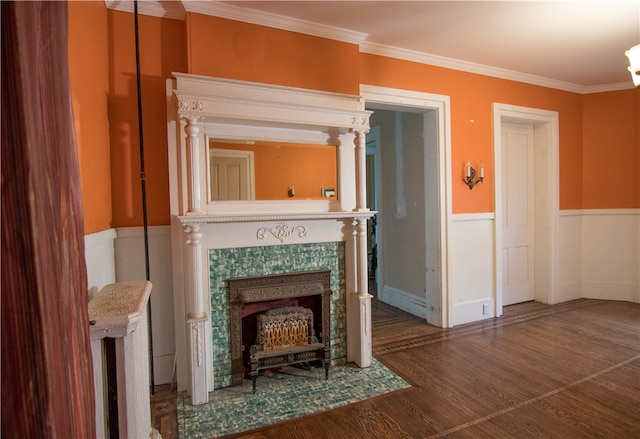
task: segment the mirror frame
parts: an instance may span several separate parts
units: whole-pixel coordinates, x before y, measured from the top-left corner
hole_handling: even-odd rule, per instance
[[[176,163],[170,170],[171,213],[180,216],[242,215],[247,214],[263,215],[342,212],[361,210],[365,207],[357,205],[358,184],[362,184],[365,171],[356,166],[357,149],[361,149],[364,157],[364,137],[369,128],[370,111],[364,110],[364,102],[360,96],[340,94],[177,73],[167,86],[168,105],[175,105],[172,117],[170,109],[168,126],[170,163]],[[337,200],[294,200],[208,201],[208,138],[231,139],[250,138],[269,141],[337,146]]]

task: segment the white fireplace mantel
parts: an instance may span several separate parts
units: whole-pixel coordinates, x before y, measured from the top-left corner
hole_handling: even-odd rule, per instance
[[[369,111],[364,110],[364,100],[359,96],[178,73],[166,82],[170,187],[172,227],[178,390],[187,390],[193,405],[206,403],[213,388],[212,341],[208,255],[209,249],[344,241],[348,256],[345,261],[346,293],[347,360],[367,368],[371,363],[371,297],[368,293],[366,221],[375,214],[366,207],[366,153],[365,136],[369,129]],[[235,140],[248,139],[336,146],[337,155],[337,199],[309,200],[212,201],[208,194],[210,177],[208,143],[209,138]]]

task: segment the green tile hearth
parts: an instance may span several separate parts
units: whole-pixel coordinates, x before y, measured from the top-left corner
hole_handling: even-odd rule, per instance
[[[251,380],[244,380],[240,385],[218,389],[211,393],[209,403],[197,406],[190,405],[189,400],[184,391],[177,395],[177,412],[180,439],[214,438],[249,430],[311,414],[329,410],[405,388],[410,385],[374,358],[369,368],[360,368],[350,363],[337,365],[331,367],[328,381],[324,379],[323,368],[307,369],[292,367],[269,371],[258,378],[256,394],[252,393]]]

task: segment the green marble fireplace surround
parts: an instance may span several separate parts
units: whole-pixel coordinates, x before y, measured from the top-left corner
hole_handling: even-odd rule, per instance
[[[229,295],[226,280],[234,278],[317,270],[331,270],[331,353],[332,363],[346,362],[346,321],[345,246],[344,242],[324,242],[317,243],[218,249],[210,249],[208,254],[209,264],[213,369],[215,389],[232,386],[230,327],[230,319],[228,307]]]

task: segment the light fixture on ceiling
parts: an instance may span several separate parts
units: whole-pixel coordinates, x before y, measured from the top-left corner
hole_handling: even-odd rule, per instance
[[[631,73],[633,82],[636,87],[640,87],[640,44],[638,44],[625,51],[625,55],[629,58],[629,65],[628,69]]]

